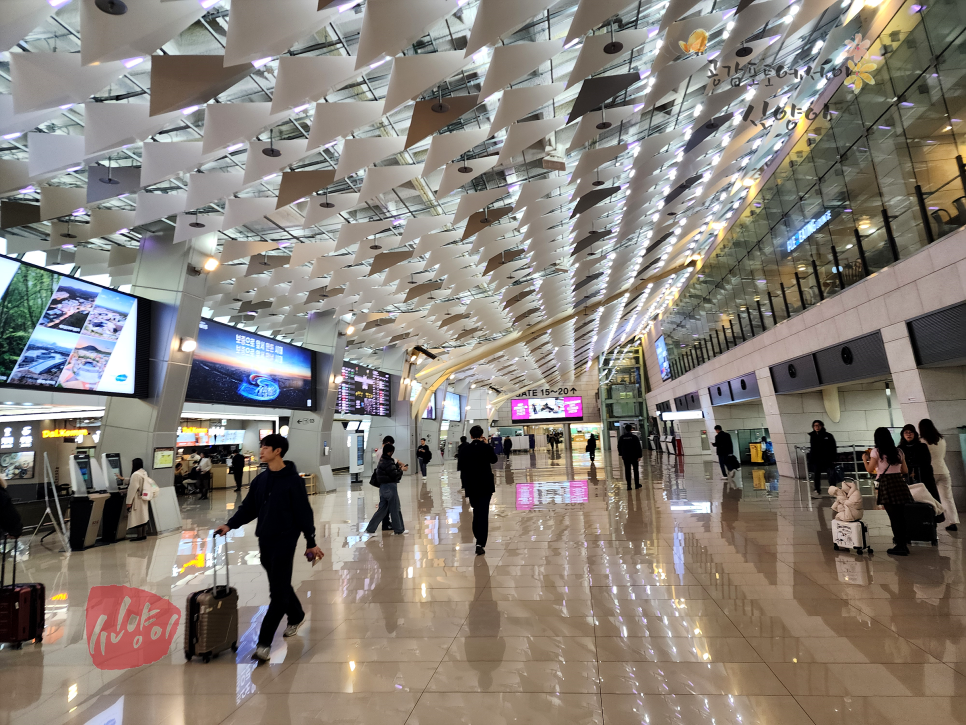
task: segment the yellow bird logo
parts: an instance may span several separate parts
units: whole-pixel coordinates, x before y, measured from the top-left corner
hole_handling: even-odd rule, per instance
[[[679,45],[683,52],[688,53],[702,53],[706,50],[708,41],[708,34],[706,30],[701,29],[697,29],[690,34],[687,42],[679,41]]]

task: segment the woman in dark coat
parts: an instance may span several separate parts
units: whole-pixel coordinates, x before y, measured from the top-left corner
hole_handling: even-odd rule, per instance
[[[936,485],[931,462],[931,453],[927,445],[921,439],[915,427],[911,424],[907,424],[902,429],[900,442],[897,447],[903,452],[912,481],[923,483],[935,500],[941,500]]]
[[[586,445],[586,451],[589,455],[590,460],[592,463],[595,459],[595,455],[597,447],[596,435],[592,433],[589,438]]]
[[[837,446],[834,436],[825,429],[823,421],[815,420],[812,425],[813,430],[809,434],[810,447],[809,456],[814,488],[813,498],[821,497],[821,474],[826,472],[831,486],[837,483],[834,468],[837,451]]]

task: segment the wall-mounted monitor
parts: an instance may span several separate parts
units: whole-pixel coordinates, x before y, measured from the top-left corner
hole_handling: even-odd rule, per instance
[[[341,373],[343,378],[339,388],[335,414],[368,415],[386,417],[391,415],[390,377],[388,373],[355,364],[348,363],[343,365]]]
[[[529,423],[567,421],[578,421],[583,420],[582,399],[579,395],[574,397],[531,398],[511,399],[511,423]]]
[[[435,402],[436,398],[436,393],[434,392],[429,400],[426,408],[422,416],[423,419],[430,419],[435,420],[436,418]],[[414,384],[411,389],[410,402],[413,403],[421,389]]]
[[[667,350],[663,334],[655,342],[655,348],[660,374],[662,381],[667,381],[671,379],[671,372]]]
[[[0,255],[0,384],[28,388],[51,388],[108,395],[142,396],[147,395],[149,302],[133,296]]]
[[[15,481],[18,479],[30,479],[34,477],[35,454],[34,451],[21,451],[19,452],[7,453],[0,455],[0,473],[6,481]]]
[[[194,353],[185,400],[192,402],[312,410],[315,404],[314,353],[310,350],[209,320],[202,320],[199,325],[197,347]]]
[[[461,398],[459,394],[451,392],[447,392],[444,399],[442,420],[452,422],[461,421],[463,412]]]

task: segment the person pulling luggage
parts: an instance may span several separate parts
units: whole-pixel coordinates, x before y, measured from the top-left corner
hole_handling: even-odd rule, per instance
[[[215,535],[223,535],[258,518],[255,533],[259,543],[260,561],[268,576],[270,593],[270,603],[262,623],[254,655],[259,661],[269,661],[272,640],[283,617],[287,617],[287,625],[283,633],[284,637],[295,636],[304,620],[305,614],[291,583],[296,547],[300,533],[306,538],[305,556],[310,562],[325,556],[315,541],[314,513],[309,502],[304,483],[293,462],[284,460],[289,444],[286,438],[278,434],[270,434],[260,441],[260,461],[268,466],[252,480],[249,491],[236,512],[227,522],[215,530]]]

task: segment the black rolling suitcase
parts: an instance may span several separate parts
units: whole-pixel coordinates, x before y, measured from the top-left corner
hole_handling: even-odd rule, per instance
[[[935,511],[931,504],[917,502],[904,505],[904,521],[906,532],[910,542],[929,542],[934,546],[938,546],[938,538]]]
[[[41,583],[16,583],[16,559],[17,539],[14,540],[13,554],[12,580],[10,585],[5,585],[5,569],[8,537],[4,536],[2,551],[0,555],[0,643],[15,644],[18,649],[25,643],[31,641],[42,642],[45,623],[45,586]]]
[[[230,587],[230,580],[228,570],[227,538],[225,548],[225,565],[226,583],[220,587],[217,583],[217,546],[215,546],[215,565],[213,569],[213,587],[190,594],[187,601],[187,617],[184,646],[186,660],[190,661],[194,655],[201,656],[206,664],[213,657],[228,649],[237,652],[238,608],[238,598],[237,591]]]

